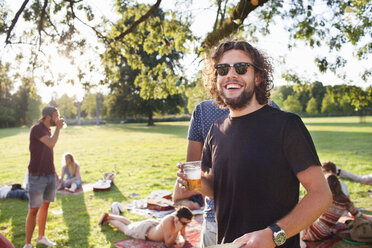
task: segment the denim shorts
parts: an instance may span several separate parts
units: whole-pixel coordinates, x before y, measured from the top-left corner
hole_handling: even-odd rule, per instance
[[[42,206],[43,202],[54,202],[56,191],[56,177],[55,173],[47,176],[29,176],[29,207],[32,208],[37,208]]]

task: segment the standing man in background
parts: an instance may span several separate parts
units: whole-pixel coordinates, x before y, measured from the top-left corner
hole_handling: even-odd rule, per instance
[[[24,248],[32,248],[31,240],[36,224],[36,218],[38,214],[38,236],[35,242],[51,247],[57,245],[45,236],[45,230],[48,212],[49,204],[55,200],[56,186],[58,182],[58,177],[55,170],[53,149],[58,139],[60,131],[64,124],[64,120],[59,118],[59,112],[55,107],[47,106],[42,111],[42,119],[35,125],[31,128],[30,137],[30,143],[29,147],[30,153],[30,162],[28,167],[29,209],[26,221],[26,243]],[[51,133],[51,126],[56,126],[53,136]]]

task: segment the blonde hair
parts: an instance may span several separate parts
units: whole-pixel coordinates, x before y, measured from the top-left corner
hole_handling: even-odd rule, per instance
[[[68,170],[70,175],[75,175],[77,167],[79,166],[78,162],[75,160],[74,156],[70,153],[65,153],[64,155],[63,153],[62,160],[62,165],[67,167]],[[71,161],[71,163],[69,164],[66,163],[66,158],[69,157]]]

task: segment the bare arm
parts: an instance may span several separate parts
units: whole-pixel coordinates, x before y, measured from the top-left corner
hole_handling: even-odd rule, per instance
[[[57,125],[54,133],[51,137],[47,136],[47,135],[40,138],[40,141],[50,148],[53,148],[57,142],[58,140],[59,134],[64,122],[63,120],[59,120],[57,123]]]
[[[186,199],[192,196],[193,195],[201,193],[197,191],[192,191],[186,190],[181,188],[177,180],[176,180],[173,191],[173,198],[172,196],[173,202],[175,202],[179,200]]]
[[[188,140],[187,153],[186,160],[187,162],[192,161],[197,161],[201,159],[203,144],[203,143],[198,141]]]
[[[286,233],[288,237],[292,237],[310,225],[323,213],[331,206],[332,202],[332,194],[321,170],[320,166],[312,166],[307,169],[297,174],[297,177],[301,183],[307,191],[307,193],[304,197],[290,214],[278,222],[278,224]]]
[[[65,173],[65,166],[62,166],[61,173],[60,181],[61,180],[63,180]]]
[[[176,244],[176,241],[179,233],[183,226],[178,220],[175,220],[176,217],[172,216],[170,216],[163,222],[163,226],[164,242],[167,247],[173,247],[174,244]]]
[[[290,213],[276,223],[285,231],[287,238],[289,238],[295,235],[313,223],[323,212],[329,208],[332,202],[332,195],[320,167],[314,165],[298,173],[297,177],[308,193],[304,197]],[[246,243],[245,247],[252,247],[255,245],[259,245],[255,247],[275,247],[272,236],[273,234],[271,229],[267,228],[252,233],[248,233],[237,239],[233,242]]]

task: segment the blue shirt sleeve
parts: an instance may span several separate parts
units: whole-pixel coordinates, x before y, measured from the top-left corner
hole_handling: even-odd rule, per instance
[[[193,112],[190,122],[188,133],[188,140],[203,142],[204,140],[202,135],[201,114],[201,110],[200,105],[197,105]]]

